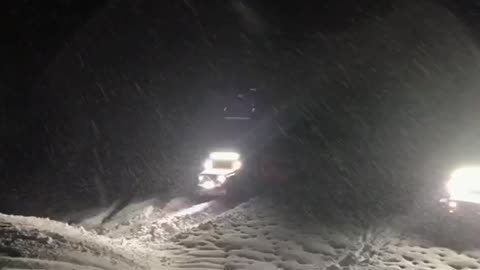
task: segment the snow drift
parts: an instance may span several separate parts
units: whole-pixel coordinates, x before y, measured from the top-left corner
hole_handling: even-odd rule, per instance
[[[418,217],[414,215],[374,222],[369,227],[347,217],[340,217],[338,225],[320,218],[308,220],[284,211],[281,206],[266,200],[255,199],[227,211],[216,213],[203,204],[192,206],[204,213],[200,222],[173,232],[162,234],[158,222],[169,223],[167,219],[151,212],[140,220],[121,212],[110,220],[123,224],[122,231],[130,225],[133,233],[128,238],[116,233],[114,229],[104,235],[83,228],[41,218],[0,215],[0,265],[1,269],[16,268],[79,269],[283,269],[295,270],[320,269],[336,270],[363,269],[480,269],[480,250],[472,248],[457,251],[444,247],[438,247],[430,240],[413,232],[412,228],[421,226]],[[177,215],[175,221],[196,219],[198,213],[184,211],[193,207],[188,206],[169,213]],[[138,230],[140,224],[145,227],[149,227],[167,238],[148,237]],[[137,214],[145,212],[138,209],[155,209],[150,200],[140,204],[132,205],[129,209],[137,209]],[[137,223],[122,222],[123,217],[128,222],[136,219]]]

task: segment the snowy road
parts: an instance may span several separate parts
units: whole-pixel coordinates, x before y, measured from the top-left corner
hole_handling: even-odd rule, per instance
[[[112,238],[117,238],[132,239],[138,241],[149,243],[156,243],[163,242],[170,239],[177,234],[191,229],[209,220],[234,207],[236,205],[219,200],[215,200],[198,203],[183,197],[179,197],[171,200],[165,204],[155,199],[137,203],[133,203],[124,208],[106,222],[96,228],[98,232]]]
[[[177,199],[165,205],[153,200],[131,204],[119,212],[103,225],[99,232],[45,219],[0,215],[0,269],[7,269],[161,269],[315,269],[342,270],[355,269],[480,269],[480,250],[471,246],[454,249],[442,247],[426,234],[419,234],[417,229],[422,225],[420,219],[408,216],[380,221],[374,225],[364,226],[354,219],[340,216],[334,221],[310,220],[306,221],[284,213],[279,206],[268,201],[255,199],[231,209],[222,202],[214,201],[192,205],[187,200]]]

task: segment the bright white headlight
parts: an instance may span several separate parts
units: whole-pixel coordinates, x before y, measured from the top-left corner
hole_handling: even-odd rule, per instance
[[[213,181],[209,180],[210,181],[206,181],[198,185],[201,187],[205,189],[211,189],[215,188],[215,183]]]
[[[234,161],[233,165],[233,169],[235,170],[239,170],[242,166],[242,162],[237,160],[238,161]]]
[[[219,175],[217,178],[217,179],[220,183],[224,183],[226,180],[226,176],[224,175]]]
[[[468,196],[473,190],[480,191],[480,167],[465,167],[456,170],[452,173],[450,179],[447,184],[447,190],[450,196],[456,199],[465,199],[462,197]]]

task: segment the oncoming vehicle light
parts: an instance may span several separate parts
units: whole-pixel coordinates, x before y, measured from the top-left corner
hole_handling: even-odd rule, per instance
[[[235,170],[239,170],[242,166],[242,162],[237,160],[235,161],[234,161],[233,165],[233,169]]]
[[[219,175],[217,178],[217,179],[220,183],[224,183],[226,180],[226,176],[224,175]]]
[[[241,157],[240,156],[238,153],[234,152],[212,152],[209,157],[213,160],[237,160]]]
[[[215,183],[213,181],[209,180],[210,181],[206,181],[198,185],[205,189],[211,189],[215,188]]]
[[[480,191],[480,167],[463,167],[453,171],[447,184],[447,190],[449,194],[452,199],[461,200],[470,200],[473,194],[472,192]]]
[[[452,208],[456,208],[457,206],[457,202],[453,201],[450,201],[448,204],[449,207]]]

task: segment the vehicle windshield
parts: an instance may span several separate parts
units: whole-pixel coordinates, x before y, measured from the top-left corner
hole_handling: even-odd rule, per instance
[[[94,0],[19,0],[2,2],[0,13],[0,269],[109,270],[209,270],[480,270],[480,0]]]
[[[233,161],[213,160],[213,166],[211,166],[215,169],[232,169],[233,167]]]

